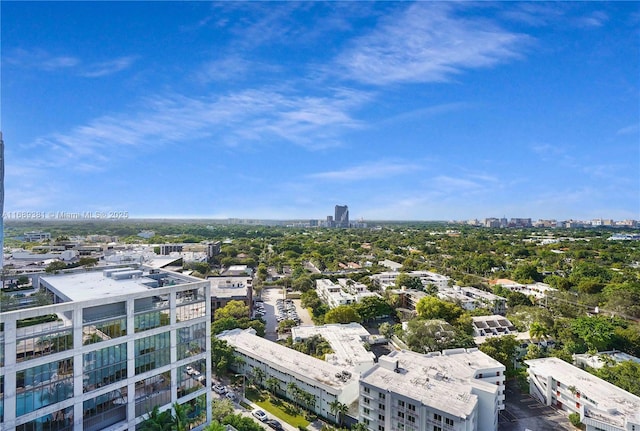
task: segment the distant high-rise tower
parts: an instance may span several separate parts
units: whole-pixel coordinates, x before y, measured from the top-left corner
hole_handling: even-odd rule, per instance
[[[0,272],[3,270],[4,260],[3,252],[4,248],[4,226],[3,222],[4,214],[4,144],[2,134],[0,130]]]
[[[349,228],[349,213],[347,204],[343,206],[337,205],[335,207],[335,213],[334,222],[336,227]]]

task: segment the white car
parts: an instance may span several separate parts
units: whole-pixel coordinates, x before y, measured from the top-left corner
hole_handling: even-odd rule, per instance
[[[225,395],[228,399],[232,401],[236,401],[237,398],[235,394],[234,393],[229,391]]]
[[[212,387],[213,391],[219,394],[223,394],[227,391],[225,386],[218,384],[217,384]]]
[[[252,413],[252,415],[262,422],[265,422],[268,418],[267,414],[262,410],[254,410]]]
[[[186,366],[185,370],[187,374],[192,375],[197,371],[192,368],[194,367],[192,367],[188,365],[189,366]]]

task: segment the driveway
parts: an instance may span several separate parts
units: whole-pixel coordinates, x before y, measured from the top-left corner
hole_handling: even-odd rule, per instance
[[[517,387],[514,381],[507,381],[507,386],[505,390],[505,410],[499,413],[498,431],[523,431],[527,429],[537,431],[572,431],[576,429],[569,422],[567,415],[549,406],[544,405],[530,395],[522,393]]]

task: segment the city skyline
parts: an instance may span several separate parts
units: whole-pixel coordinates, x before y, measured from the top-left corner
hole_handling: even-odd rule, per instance
[[[460,220],[504,215],[537,219],[640,219],[639,55],[636,43],[640,27],[639,3],[484,3],[222,3],[2,2],[2,129],[5,140],[5,210],[52,212],[127,212],[130,217],[284,219],[320,218],[338,203],[349,204],[351,220]]]

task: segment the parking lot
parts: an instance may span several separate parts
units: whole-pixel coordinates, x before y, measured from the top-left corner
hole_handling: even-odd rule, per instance
[[[279,306],[279,299],[284,301],[282,289],[278,288],[263,289],[261,297],[263,304],[264,315],[261,317],[266,321],[265,338],[273,341],[277,341],[277,331],[278,319],[282,314],[281,309],[283,308]],[[307,310],[302,308],[299,299],[295,299],[290,303],[286,304],[285,311],[295,311],[300,323],[299,324],[305,325],[314,324]]]
[[[527,430],[538,431],[571,431],[575,429],[568,420],[567,415],[549,406],[544,405],[530,395],[521,393],[513,381],[508,381],[505,393],[505,410],[499,413],[499,431],[523,431]]]

